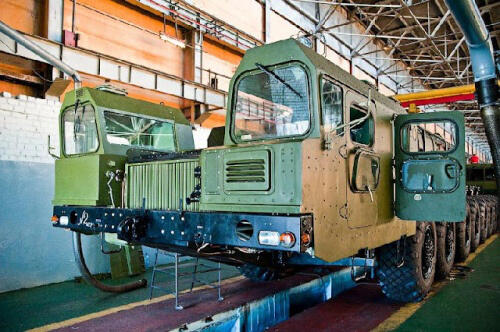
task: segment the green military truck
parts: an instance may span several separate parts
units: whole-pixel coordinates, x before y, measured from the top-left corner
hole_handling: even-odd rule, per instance
[[[72,230],[77,248],[81,234],[115,233],[120,240],[236,265],[249,278],[263,280],[279,278],[303,266],[358,266],[375,269],[384,293],[390,298],[402,301],[419,301],[428,292],[435,276],[443,277],[450,271],[457,249],[464,260],[470,249],[472,222],[467,216],[463,115],[458,112],[407,114],[396,101],[384,96],[296,40],[290,39],[248,50],[230,83],[224,145],[192,152],[192,136],[187,122],[179,112],[161,110],[160,106],[133,101],[129,98],[84,88],[68,95],[63,105],[60,122],[62,139],[61,158],[56,165],[56,192],[53,226]],[[430,144],[437,127],[448,129],[443,144]],[[144,122],[123,120],[127,116],[150,119]],[[85,114],[91,118],[89,129],[81,125]],[[79,111],[87,104],[92,112]],[[82,148],[72,146],[81,140]],[[84,259],[79,252],[77,262]]]
[[[494,164],[467,164],[466,169],[466,182],[469,187],[477,193],[496,195],[497,191],[496,184],[494,168]]]

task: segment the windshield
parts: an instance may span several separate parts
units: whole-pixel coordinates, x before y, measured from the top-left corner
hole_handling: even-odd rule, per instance
[[[86,153],[95,152],[98,148],[99,144],[97,132],[97,128],[94,109],[91,105],[84,105],[78,106],[78,103],[77,106],[72,106],[64,111],[63,119],[64,141],[64,150],[66,155],[82,154]]]
[[[304,134],[308,131],[310,122],[308,80],[305,70],[300,65],[291,65],[284,67],[274,68],[256,64],[262,71],[246,76],[238,82],[236,100],[233,112],[233,133],[237,141],[245,141],[259,139],[268,139],[291,136],[296,136]]]
[[[104,115],[106,130],[106,138],[109,143],[114,144],[131,146],[146,149],[173,151],[175,150],[174,137],[174,124],[154,119],[135,116],[107,111],[105,111]]]

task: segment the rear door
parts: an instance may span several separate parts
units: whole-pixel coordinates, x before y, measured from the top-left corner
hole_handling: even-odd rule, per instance
[[[465,219],[465,135],[463,114],[455,111],[440,112],[409,114],[397,116],[395,122],[395,145],[396,191],[395,212],[398,217],[405,220],[428,221],[440,221],[459,222]]]

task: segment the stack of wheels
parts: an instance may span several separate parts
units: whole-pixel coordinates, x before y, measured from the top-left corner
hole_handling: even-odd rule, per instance
[[[470,252],[474,252],[480,244],[481,232],[481,225],[479,211],[479,205],[475,197],[476,196],[472,196],[467,198],[467,202],[469,206],[469,214],[468,216],[471,222],[471,245]]]
[[[468,196],[466,203],[466,218],[462,221],[457,223],[449,222],[443,223],[417,222],[416,235],[386,245],[377,249],[378,266],[377,274],[383,293],[389,298],[397,301],[408,302],[420,301],[429,292],[434,279],[443,279],[448,275],[455,261],[460,262],[466,260],[470,252],[476,250],[480,243],[484,242],[488,236],[488,225],[492,224],[490,232],[496,231],[497,217],[496,207],[497,198],[493,196]]]

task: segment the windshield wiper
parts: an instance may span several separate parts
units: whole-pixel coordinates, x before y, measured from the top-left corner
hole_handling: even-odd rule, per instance
[[[277,74],[271,71],[264,66],[258,63],[255,63],[256,67],[260,69],[267,74],[273,77],[301,98],[302,98],[302,95],[297,91]]]
[[[74,111],[73,128],[73,139],[76,143],[77,126],[76,122],[77,118],[77,110],[79,106],[80,102],[80,99],[77,99],[74,106]],[[79,124],[78,126],[78,132],[79,130]]]

